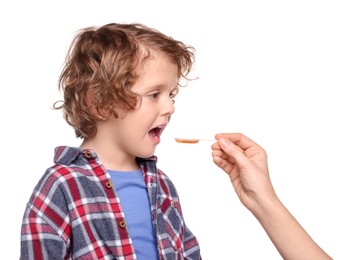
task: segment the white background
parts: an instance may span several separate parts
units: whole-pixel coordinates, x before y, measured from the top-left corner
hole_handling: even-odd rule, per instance
[[[159,167],[172,178],[180,194],[185,218],[189,227],[200,240],[203,259],[281,259],[256,219],[240,204],[226,175],[212,163],[210,143],[201,143],[194,145],[176,144],[173,137],[193,137],[212,138],[216,132],[242,132],[256,141],[265,148],[268,154],[271,177],[280,198],[315,240],[335,259],[339,257],[338,220],[339,130],[338,121],[339,103],[338,99],[339,67],[339,7],[337,1],[316,0],[198,1],[173,0],[169,1],[83,1],[13,1],[2,1],[0,5],[1,35],[0,46],[1,100],[0,104],[1,122],[1,172],[0,259],[18,259],[20,247],[20,229],[23,212],[33,188],[47,167],[51,166],[54,147],[60,145],[80,145],[80,140],[75,139],[73,131],[64,121],[60,111],[51,110],[52,104],[62,97],[57,90],[57,81],[67,49],[75,31],[85,26],[100,25],[112,22],[140,22],[155,28],[196,48],[196,68],[191,75],[200,77],[182,90],[176,103],[176,111],[156,153],[159,158]]]

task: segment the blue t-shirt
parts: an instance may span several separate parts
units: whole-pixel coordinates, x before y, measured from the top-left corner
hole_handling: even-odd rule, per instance
[[[128,230],[132,239],[138,260],[154,260],[158,259],[157,246],[157,242],[155,238],[152,223],[150,204],[144,179],[144,177],[140,169],[130,172],[124,172],[109,170],[108,171],[110,175],[121,202],[123,212],[124,212]]]

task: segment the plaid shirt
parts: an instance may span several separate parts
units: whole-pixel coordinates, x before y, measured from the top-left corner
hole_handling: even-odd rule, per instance
[[[122,260],[137,259],[118,196],[113,186],[109,175],[99,160],[95,152],[78,148],[61,146],[55,149],[54,166],[50,167],[39,181],[27,205],[23,218],[21,234],[21,259],[117,259]],[[182,213],[178,195],[173,184],[165,174],[156,168],[157,157],[153,156],[149,158],[137,160],[143,172],[151,206],[152,220],[156,234],[158,246],[159,259],[171,259],[175,260],[188,259],[196,260],[201,259],[198,241],[185,224]]]

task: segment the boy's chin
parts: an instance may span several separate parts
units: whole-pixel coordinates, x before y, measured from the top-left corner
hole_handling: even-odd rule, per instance
[[[154,155],[155,151],[155,149],[151,149],[153,150],[144,151],[140,153],[135,157],[144,158],[148,158]]]

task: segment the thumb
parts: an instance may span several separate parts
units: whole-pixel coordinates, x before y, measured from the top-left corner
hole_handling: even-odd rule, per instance
[[[222,138],[220,139],[219,140],[219,145],[222,150],[230,157],[231,157],[238,166],[243,167],[247,164],[248,160],[249,160],[244,153],[244,151],[238,146],[228,140]]]

